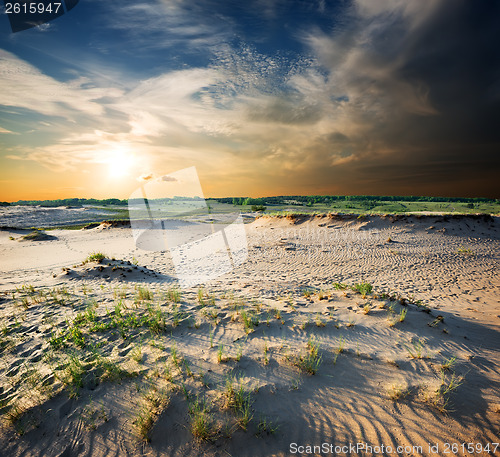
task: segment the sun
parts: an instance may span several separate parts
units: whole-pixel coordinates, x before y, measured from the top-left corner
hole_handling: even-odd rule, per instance
[[[129,175],[132,170],[135,163],[135,158],[133,154],[129,151],[123,148],[117,148],[109,151],[108,156],[105,161],[108,166],[108,172],[110,177],[116,179],[125,177]]]

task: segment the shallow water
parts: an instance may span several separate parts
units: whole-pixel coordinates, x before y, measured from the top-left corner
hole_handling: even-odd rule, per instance
[[[98,222],[116,215],[117,212],[87,207],[79,208],[58,207],[52,208],[36,206],[11,206],[9,207],[0,207],[0,227],[30,228],[33,227],[55,227],[69,225],[83,224],[93,222]]]

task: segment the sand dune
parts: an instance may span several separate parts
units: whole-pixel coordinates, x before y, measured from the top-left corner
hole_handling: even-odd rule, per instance
[[[492,455],[500,428],[499,243],[498,217],[412,216],[363,217],[335,215],[306,217],[259,218],[246,226],[250,258],[243,265],[199,288],[179,290],[176,286],[174,267],[168,252],[147,252],[136,249],[129,228],[108,225],[80,231],[57,230],[53,240],[17,242],[18,233],[0,230],[0,317],[0,409],[2,413],[0,456],[212,455],[228,456],[342,455],[354,445],[353,455],[444,455],[448,444],[458,444],[456,455]],[[106,252],[106,259],[84,261],[91,252]],[[303,447],[324,445],[334,452]],[[474,453],[467,450],[468,442],[477,446]]]

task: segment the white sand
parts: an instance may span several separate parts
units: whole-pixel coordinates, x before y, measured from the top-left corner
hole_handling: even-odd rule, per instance
[[[167,294],[175,284],[175,272],[168,252],[146,252],[135,248],[129,228],[111,228],[50,232],[58,239],[34,242],[10,240],[22,234],[0,230],[0,315],[1,319],[0,408],[3,413],[0,448],[1,456],[210,455],[254,456],[290,455],[290,444],[342,446],[359,443],[392,447],[393,453],[356,452],[349,455],[396,455],[396,446],[422,446],[422,450],[399,455],[443,455],[445,443],[471,443],[484,445],[499,441],[500,419],[500,344],[499,222],[498,218],[438,216],[261,218],[246,226],[250,258],[237,269],[203,286],[202,304],[196,288],[183,291],[179,305]],[[110,322],[118,311],[123,316],[148,316],[158,306],[166,320],[166,329],[153,337],[146,324],[121,332],[116,328],[91,333],[88,325],[81,327],[87,340],[83,349],[67,338],[65,347],[52,351],[48,339],[63,332],[95,299],[97,322]],[[210,417],[219,431],[211,441],[192,441],[189,407],[197,396],[206,398]],[[229,377],[237,377],[249,395],[250,420],[245,431],[239,413],[225,405],[224,391]],[[104,380],[90,354],[90,342],[96,343],[103,358],[136,375],[119,380]],[[71,400],[64,364],[72,353],[82,359],[84,370],[82,385]],[[294,366],[295,357],[306,354],[316,343],[321,360],[314,376]],[[138,413],[142,406],[153,412],[148,444],[138,437]],[[350,289],[336,290],[335,282],[351,285],[363,282],[372,283],[375,291],[365,297]],[[93,251],[104,251],[111,260],[80,264]],[[153,300],[138,300],[138,286],[146,285],[153,293]],[[258,318],[260,324],[245,331],[244,314]],[[172,346],[189,364],[174,364]],[[406,392],[400,399],[391,399],[398,389]],[[151,391],[169,400],[153,401]],[[428,445],[439,445],[439,454],[430,452]],[[36,292],[15,288],[31,284]],[[223,345],[220,364],[217,360],[218,346]],[[398,321],[402,310],[408,310],[403,322]],[[449,370],[441,367],[455,357]],[[470,455],[460,447],[456,455]]]

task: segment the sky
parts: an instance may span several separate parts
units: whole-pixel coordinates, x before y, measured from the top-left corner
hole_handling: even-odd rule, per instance
[[[127,197],[147,180],[195,166],[206,197],[292,195],[422,195],[500,198],[500,2],[487,0],[233,0],[122,0],[118,2],[82,0],[69,12],[41,26],[13,33],[3,8],[0,14],[0,200]]]

